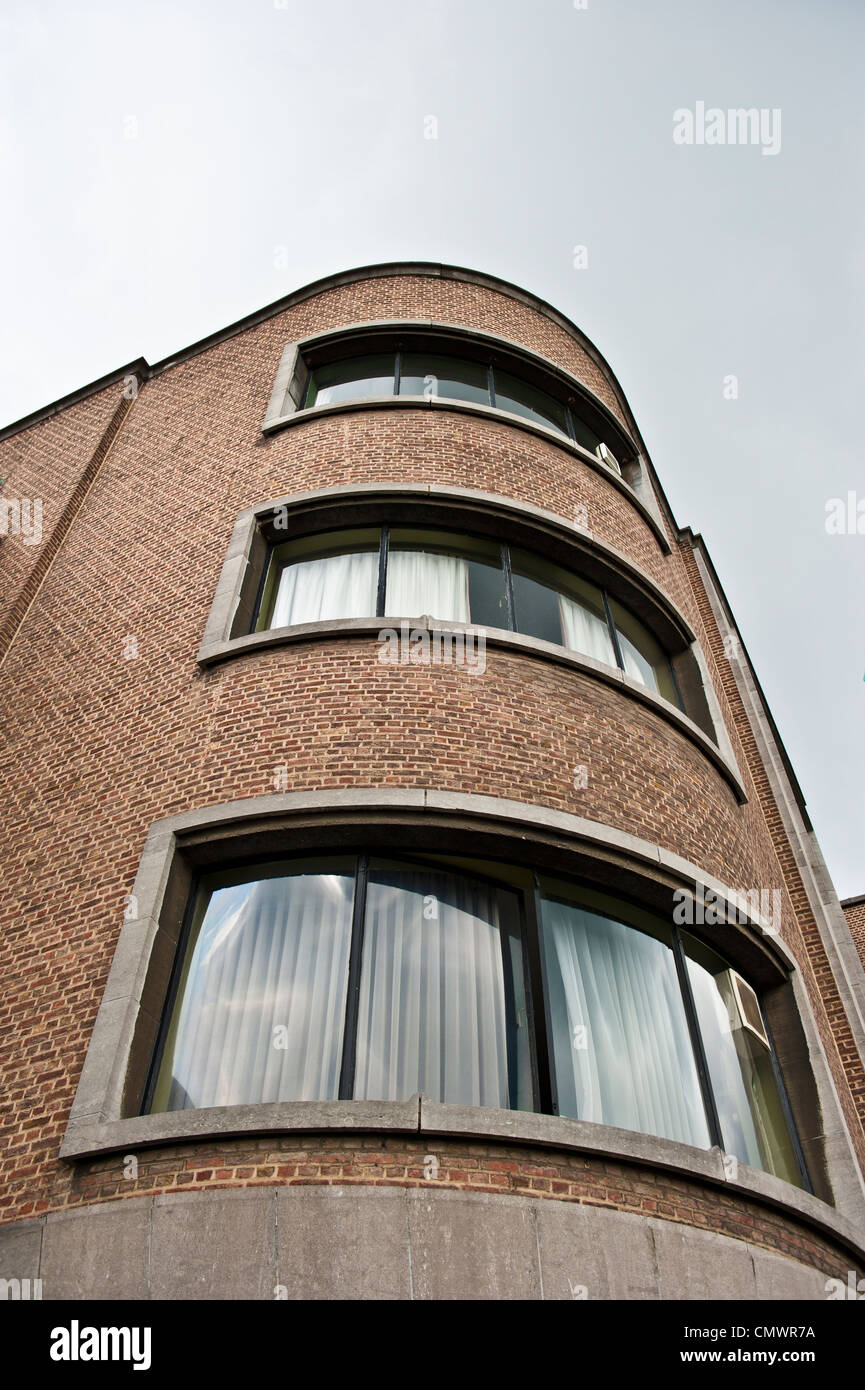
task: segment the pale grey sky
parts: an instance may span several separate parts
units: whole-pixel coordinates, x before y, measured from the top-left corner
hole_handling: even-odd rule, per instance
[[[857,426],[863,364],[863,197],[865,6],[857,0],[588,0],[584,10],[569,0],[152,0],[145,4],[7,0],[0,18],[0,146],[3,334],[0,423],[9,422],[141,354],[154,361],[319,276],[357,265],[397,258],[445,261],[496,273],[548,299],[588,332],[620,377],[678,521],[703,533],[784,739],[841,897],[865,891],[865,535],[826,535],[826,501],[865,489]],[[757,145],[674,145],[673,111],[705,106],[781,109],[781,152],[767,157]],[[724,377],[738,377],[738,400],[724,399]],[[574,270],[573,247],[588,247],[588,267]],[[438,139],[423,139],[428,115],[437,117]]]

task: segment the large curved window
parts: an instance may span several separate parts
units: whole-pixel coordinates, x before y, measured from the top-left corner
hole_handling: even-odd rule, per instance
[[[442,353],[437,344],[421,351],[397,350],[348,357],[311,366],[302,399],[304,409],[393,395],[431,400],[447,400],[495,408],[523,418],[554,431],[604,460],[616,473],[621,471],[607,445],[602,450],[601,425],[586,418],[589,411],[577,407],[563,385],[550,379],[551,391],[521,375],[517,359],[509,371],[491,357],[485,357],[476,344],[476,356]]]
[[[547,1112],[671,1139],[701,1148],[717,1144],[749,1164],[799,1184],[806,1182],[790,1124],[782,1085],[757,995],[716,952],[646,910],[567,880],[537,877],[520,867],[416,853],[412,858],[359,855],[287,860],[210,874],[194,894],[181,942],[144,1108],[152,1112],[296,1100],[359,1099],[405,1101],[418,1092],[442,1103]]]
[[[683,707],[667,653],[645,626],[628,610],[594,584],[532,553],[485,538],[417,527],[388,527],[308,536],[273,548],[253,629],[260,631],[318,621],[380,616],[396,620],[421,617],[514,631],[548,641],[620,669],[670,702]]]

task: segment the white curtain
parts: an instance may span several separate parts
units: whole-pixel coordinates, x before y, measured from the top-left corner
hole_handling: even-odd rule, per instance
[[[616,665],[616,658],[608,624],[581,605],[564,595],[560,595],[559,599],[565,644],[569,649],[591,657],[612,666]]]
[[[359,552],[297,562],[286,566],[281,573],[271,624],[272,628],[343,618],[375,616],[379,558],[377,552]]]
[[[468,564],[460,557],[412,551],[394,550],[388,553],[387,565],[386,614],[393,617],[418,617],[426,615],[444,621],[469,622]]]
[[[621,649],[625,672],[653,691],[658,691],[657,679],[653,667],[623,633],[618,629],[619,644]]]
[[[528,1061],[524,1025],[517,1034],[511,979],[523,969],[513,929],[502,922],[500,904],[505,895],[467,878],[408,870],[372,874],[368,890],[360,999],[355,1084],[356,1098],[405,1100],[418,1091],[440,1102],[516,1109],[517,1071],[524,1077]],[[511,1049],[512,1074],[509,1082],[508,1045]]]
[[[196,941],[156,1091],[156,1109],[182,1109],[300,1099],[337,1098],[346,995],[354,876],[317,874],[265,879],[213,892]]]
[[[644,933],[569,905],[544,900],[543,914],[560,1114],[708,1147],[710,1142],[672,950]]]

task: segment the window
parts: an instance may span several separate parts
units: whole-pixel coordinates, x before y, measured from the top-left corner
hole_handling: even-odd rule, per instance
[[[636,931],[612,917],[604,916],[550,887],[543,892],[541,915],[550,1004],[559,1113],[681,1141],[700,1147],[709,1147],[711,1141],[673,953],[671,932],[659,926],[653,931]]]
[[[311,375],[304,404],[308,407],[326,405],[363,398],[393,394],[394,388],[394,360],[392,355],[378,355],[353,358],[347,361],[320,367]]]
[[[305,1099],[405,1099],[419,1091],[453,1104],[532,1109],[532,1095],[519,897],[505,886],[438,866],[364,857],[357,861],[286,863],[210,877],[198,891],[180,968],[176,998],[161,1048],[148,1110],[157,1111]]]
[[[775,1058],[756,995],[712,949],[645,909],[569,880],[536,876],[520,866],[421,853],[410,858],[344,854],[273,862],[207,874],[193,891],[143,1108],[144,1113],[295,1100],[359,1099],[405,1101],[418,1091],[442,1103],[550,1113],[663,1137],[704,1149],[716,1143],[748,1163],[801,1186],[805,1179]],[[740,1010],[743,991],[751,997],[746,1027]]]
[[[369,616],[376,607],[379,564],[380,533],[376,530],[333,532],[306,538],[279,549],[269,570],[262,599],[264,610],[269,613],[268,627],[291,626],[334,619]]]
[[[720,956],[697,940],[683,932],[683,946],[717,1108],[724,1149],[752,1167],[761,1168],[790,1182],[797,1182],[797,1165],[789,1143],[788,1126],[775,1076],[775,1061],[756,1000],[756,1028],[749,1021],[736,988],[737,976]]]
[[[668,655],[657,640],[632,613],[592,583],[532,553],[482,537],[415,527],[385,528],[323,533],[273,547],[253,629],[258,631],[331,619],[362,617],[421,618],[509,630],[544,640],[624,670],[627,674],[678,707],[682,704]]]
[[[495,408],[523,418],[554,431],[602,459],[601,435],[592,424],[603,430],[599,417],[592,423],[584,417],[592,408],[575,408],[564,384],[532,367],[523,368],[531,375],[548,378],[551,389],[502,367],[475,345],[475,356],[442,353],[433,347],[422,350],[396,348],[392,351],[346,357],[339,360],[312,365],[302,398],[303,409],[392,395],[455,401]],[[606,446],[614,452],[622,446],[611,438]]]
[[[484,364],[469,360],[432,354],[407,354],[399,354],[399,394],[466,401],[487,405],[491,404],[488,367]]]

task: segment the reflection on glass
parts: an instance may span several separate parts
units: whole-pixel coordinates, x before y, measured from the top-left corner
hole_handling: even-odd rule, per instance
[[[523,551],[512,550],[512,564],[516,631],[558,644],[612,666],[617,664],[601,592],[596,586],[547,561]]]
[[[615,600],[611,600],[610,605],[619,640],[625,672],[672,703],[679,704],[668,658],[660,645],[641,623]]]
[[[419,1091],[439,1102],[517,1109],[532,1108],[528,1038],[517,898],[513,892],[479,880],[425,866],[371,865],[366,911],[354,1093],[357,1098],[404,1101]]]
[[[488,369],[485,364],[455,357],[426,354],[405,353],[402,359],[400,383],[400,395],[436,397],[490,405]]]
[[[201,892],[151,1108],[152,1112],[277,1101],[337,1098],[347,986],[354,878],[352,865],[330,860],[323,873],[314,865],[267,873]]]
[[[495,402],[498,409],[513,413],[559,431],[564,435],[568,434],[565,407],[545,392],[497,368],[494,373]]]
[[[559,596],[548,564],[526,552],[513,550],[511,556],[515,627],[518,632],[559,645],[563,644],[563,634]]]
[[[318,406],[371,397],[393,395],[395,382],[395,355],[391,353],[354,358],[315,368],[311,375],[304,405],[308,407]]]
[[[590,452],[595,454],[601,441],[599,436],[572,410],[571,416],[577,443]]]
[[[543,897],[542,926],[559,1114],[660,1136],[708,1148],[710,1140],[676,969],[670,943],[563,900]]]
[[[683,933],[688,970],[726,1151],[751,1166],[768,1172],[799,1186],[802,1178],[791,1141],[768,1047],[742,1023],[727,963],[702,943]]]

